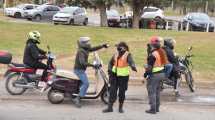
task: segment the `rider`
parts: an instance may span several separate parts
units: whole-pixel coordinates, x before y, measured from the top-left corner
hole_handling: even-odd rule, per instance
[[[78,41],[78,50],[76,54],[74,69],[74,73],[78,76],[81,81],[82,84],[81,85],[79,95],[74,99],[72,100],[74,101],[76,106],[79,107],[81,107],[80,100],[80,98],[85,96],[88,88],[89,87],[89,83],[88,78],[85,72],[88,66],[89,67],[99,67],[92,64],[88,63],[88,57],[90,52],[93,52],[103,48],[108,48],[108,44],[104,44],[99,46],[93,47],[91,47],[90,41],[90,37],[80,37],[80,39]]]
[[[160,102],[160,81],[165,79],[164,69],[164,65],[168,63],[165,51],[161,48],[160,37],[154,36],[156,37],[152,37],[150,40],[151,51],[148,51],[147,63],[147,67],[144,74],[144,77],[147,78],[147,88],[149,100],[150,108],[149,110],[146,110],[146,113],[156,114],[156,112],[159,112]]]
[[[177,71],[178,62],[174,52],[174,48],[175,44],[176,43],[174,39],[170,38],[166,38],[165,40],[164,38],[164,47],[163,47],[167,55],[167,57],[169,62],[170,63],[165,66],[166,68],[167,77],[172,77],[170,75],[172,74],[170,73],[174,73],[172,75],[177,79],[178,74]],[[176,80],[174,80],[175,84],[174,85],[175,90],[176,88]]]
[[[47,65],[41,62],[42,59],[46,59],[47,58],[46,53],[47,52],[43,50],[38,47],[37,44],[40,44],[40,40],[41,34],[37,31],[33,31],[29,32],[28,36],[28,40],[27,40],[24,52],[23,63],[28,66],[32,68],[39,69],[46,69],[47,67]]]
[[[120,42],[117,46],[117,52],[114,54],[109,63],[108,70],[110,81],[110,96],[108,106],[105,110],[103,110],[104,113],[111,112],[113,112],[113,105],[117,98],[117,91],[119,91],[118,95],[119,97],[119,112],[121,113],[125,112],[123,110],[123,105],[125,98],[125,93],[128,87],[129,73],[129,66],[130,66],[132,70],[137,72],[137,70],[134,62],[130,52],[129,53],[129,48],[127,44],[124,42]]]

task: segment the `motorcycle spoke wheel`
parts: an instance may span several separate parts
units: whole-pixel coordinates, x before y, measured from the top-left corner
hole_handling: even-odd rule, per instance
[[[20,74],[14,73],[15,74],[10,74],[6,79],[6,84],[5,82],[6,87],[6,91],[7,90],[9,94],[14,95],[21,95],[27,90],[25,88],[17,87],[14,85],[19,83],[15,83],[19,80],[24,82],[23,83],[27,81],[25,77],[21,77]]]

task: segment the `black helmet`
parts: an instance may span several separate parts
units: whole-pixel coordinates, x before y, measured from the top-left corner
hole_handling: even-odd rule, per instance
[[[129,51],[129,49],[128,45],[124,42],[119,42],[116,46],[118,51],[121,52]]]
[[[174,39],[170,38],[166,38],[165,40],[164,38],[164,46],[170,48],[170,49],[174,49],[174,46],[176,42]]]

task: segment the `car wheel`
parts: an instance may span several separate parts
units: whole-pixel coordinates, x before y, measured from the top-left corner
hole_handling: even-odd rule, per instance
[[[35,18],[36,21],[41,21],[42,18],[41,15],[36,15]]]
[[[74,19],[71,19],[69,23],[70,25],[74,25]]]
[[[16,18],[21,18],[21,13],[17,12],[14,14],[15,19]]]
[[[58,25],[59,24],[54,22],[54,25]]]
[[[85,18],[84,22],[83,23],[83,24],[85,27],[88,23],[88,18]]]

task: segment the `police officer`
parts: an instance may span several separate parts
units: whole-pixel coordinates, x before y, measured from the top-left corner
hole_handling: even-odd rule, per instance
[[[145,113],[156,114],[156,112],[159,112],[160,102],[160,81],[164,79],[165,79],[164,69],[164,65],[168,63],[165,51],[161,48],[160,37],[155,36],[150,39],[150,41],[151,51],[148,51],[147,64],[146,70],[144,74],[144,77],[147,78],[147,87],[149,101],[150,107],[150,109],[145,111],[147,112]]]
[[[110,96],[108,106],[107,108],[103,110],[103,113],[112,112],[113,112],[113,105],[117,98],[117,93],[118,91],[119,101],[119,113],[123,113],[124,112],[123,108],[123,104],[125,99],[125,93],[128,87],[129,73],[129,66],[130,66],[132,70],[137,72],[137,70],[135,64],[131,55],[131,53],[129,53],[129,49],[128,45],[124,42],[120,42],[117,46],[117,52],[114,54],[109,63],[108,70],[110,82]]]

